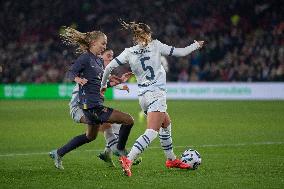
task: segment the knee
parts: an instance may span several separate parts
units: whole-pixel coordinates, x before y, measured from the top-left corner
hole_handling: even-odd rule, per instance
[[[163,128],[167,128],[171,123],[170,121],[165,121],[163,122],[161,127]]]
[[[95,135],[90,134],[86,134],[86,136],[90,142],[96,139],[97,136]]]
[[[90,142],[96,139],[97,137],[97,132],[88,132],[87,131],[86,136]]]
[[[109,123],[105,123],[103,124],[99,127],[99,131],[103,132],[110,128],[112,128],[112,125]]]
[[[126,125],[134,125],[134,120],[132,116],[130,115],[128,115],[126,121]]]
[[[165,120],[163,121],[162,126],[163,128],[167,128],[171,123],[171,121],[169,117],[170,116],[166,116]]]

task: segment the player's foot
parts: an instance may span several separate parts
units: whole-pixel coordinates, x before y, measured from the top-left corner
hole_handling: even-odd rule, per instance
[[[50,158],[52,158],[54,162],[55,167],[58,169],[59,169],[63,170],[64,168],[62,164],[62,158],[57,154],[57,150],[53,150],[50,152],[49,153]]]
[[[115,167],[115,165],[111,157],[111,155],[105,152],[101,152],[100,154],[99,152],[98,158],[102,160],[106,163],[107,163],[109,167]]]
[[[128,152],[126,149],[122,150],[118,150],[118,149],[114,152],[112,153],[118,157],[123,156],[127,156]]]
[[[123,170],[125,175],[129,177],[132,176],[131,167],[132,163],[131,159],[130,161],[126,156],[121,156],[119,159],[119,160],[121,164],[121,166]]]
[[[166,163],[166,167],[169,168],[175,168],[186,169],[190,169],[190,166],[187,164],[178,159],[174,159],[176,160],[167,160]]]
[[[127,156],[128,152],[125,148],[124,150],[118,150],[113,153],[115,155],[119,157],[122,156]],[[139,157],[137,158],[133,161],[132,165],[139,165],[142,161],[142,157]]]
[[[142,157],[139,157],[134,160],[133,161],[132,165],[139,165],[142,161]]]

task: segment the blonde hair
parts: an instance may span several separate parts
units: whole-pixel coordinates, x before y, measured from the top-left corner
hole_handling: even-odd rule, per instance
[[[59,34],[61,38],[63,43],[69,46],[73,46],[76,47],[76,53],[82,54],[83,53],[87,52],[90,48],[92,42],[97,39],[101,36],[105,36],[105,34],[103,32],[99,31],[95,31],[83,33],[73,28],[64,26],[62,29],[63,29],[63,32]]]
[[[147,46],[152,40],[151,36],[152,32],[150,26],[146,24],[142,23],[131,22],[127,23],[121,19],[117,20],[119,21],[123,29],[127,30],[131,30],[133,34],[133,40],[136,45],[138,42],[142,43],[143,46]]]

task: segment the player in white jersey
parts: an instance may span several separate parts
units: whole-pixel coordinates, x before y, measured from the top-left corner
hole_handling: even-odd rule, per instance
[[[129,63],[132,71],[136,77],[139,89],[138,95],[139,97],[139,103],[142,109],[147,115],[147,128],[144,134],[139,137],[134,144],[129,154],[120,158],[120,160],[124,173],[128,176],[132,176],[131,167],[133,160],[147,148],[150,144],[159,134],[160,142],[166,156],[166,167],[171,168],[190,169],[189,165],[185,164],[181,160],[177,159],[173,151],[173,147],[171,133],[171,123],[170,118],[167,112],[166,95],[166,73],[161,63],[161,55],[174,56],[185,56],[198,49],[203,46],[204,41],[196,41],[192,44],[184,48],[176,48],[162,43],[158,40],[152,40],[150,27],[142,22],[137,24],[134,22],[127,23],[121,21],[123,28],[130,29],[133,33],[133,40],[136,45],[125,49],[118,57],[114,58],[111,62],[105,69],[102,81],[101,92],[103,96],[106,89],[106,82],[113,68],[117,67],[126,63],[127,61]]]

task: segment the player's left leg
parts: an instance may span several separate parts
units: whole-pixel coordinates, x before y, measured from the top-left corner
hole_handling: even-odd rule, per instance
[[[112,126],[112,125],[108,123],[104,123],[100,128],[100,131],[103,132],[106,142],[106,144],[104,152],[111,154],[111,153],[116,151],[117,149],[118,138],[113,131]]]
[[[106,144],[105,148],[103,152],[99,153],[98,157],[105,162],[111,167],[114,167],[115,165],[113,161],[112,160],[112,152],[116,152],[117,150],[117,146],[118,140],[117,136],[113,132],[111,124],[107,123],[101,124],[100,131],[104,133],[105,141],[106,139]]]
[[[163,123],[162,126],[159,131],[159,137],[161,146],[164,151],[165,155],[167,159],[166,163],[166,167],[171,168],[175,168],[186,169],[190,168],[188,164],[183,163],[181,160],[177,159],[175,154],[174,153],[173,149],[173,145],[171,133],[171,121],[169,116],[167,112]]]
[[[173,151],[172,139],[171,134],[171,121],[169,116],[167,112],[164,120],[162,124],[162,126],[159,130],[159,137],[161,146],[164,151],[165,155],[168,158],[166,159],[172,160],[176,159],[176,157]]]

